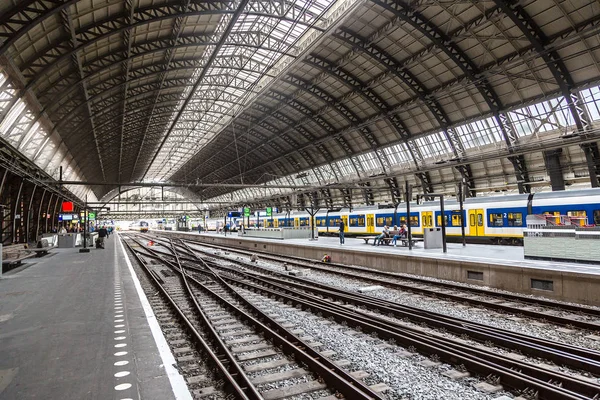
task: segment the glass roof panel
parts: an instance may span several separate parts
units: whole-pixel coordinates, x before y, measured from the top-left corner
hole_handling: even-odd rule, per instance
[[[224,45],[219,48],[215,45],[207,46],[203,56],[207,62],[216,50],[216,69],[211,65],[207,66],[207,74],[203,76],[196,92],[191,94],[191,99],[185,111],[186,117],[177,120],[159,153],[145,175],[145,180],[165,180],[182,167],[184,163],[207,143],[229,122],[239,109],[253,99],[261,82],[271,80],[274,66],[287,64],[299,50],[298,44],[318,31],[310,27],[315,24],[330,24],[336,21],[328,15],[338,0],[287,0],[277,3],[249,2],[235,23]],[[196,112],[189,108],[198,107],[193,100],[204,98],[208,87],[219,93],[216,97],[221,103],[219,107],[210,106]],[[233,17],[228,14],[223,15],[212,42],[217,43]],[[213,76],[218,71],[226,71],[231,77],[226,79],[228,86],[215,85]],[[199,67],[189,85],[193,86],[203,70]],[[199,121],[190,129],[189,119]],[[197,113],[198,117],[187,118]],[[176,130],[180,135],[172,135]],[[176,118],[175,112],[171,120]]]

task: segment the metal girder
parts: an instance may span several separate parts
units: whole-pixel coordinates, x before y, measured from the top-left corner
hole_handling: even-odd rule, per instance
[[[122,174],[124,138],[126,132],[125,130],[126,118],[127,102],[129,83],[129,76],[131,68],[132,41],[131,34],[131,30],[126,30],[123,35],[123,42],[126,49],[126,61],[122,61],[123,81],[124,81],[123,90],[121,127],[119,141],[118,168],[118,174],[117,181],[121,181]],[[130,24],[133,22],[134,12],[134,8],[131,0],[126,0],[125,5],[128,12],[128,18],[127,23]]]
[[[182,12],[182,1],[175,1],[171,3],[142,8],[134,9],[133,23],[128,24],[129,16],[127,12],[117,15],[113,15],[103,20],[97,21],[76,31],[77,39],[80,44],[77,48],[69,50],[64,37],[60,37],[38,52],[23,65],[22,72],[25,77],[33,79],[28,83],[28,88],[37,81],[36,75],[44,75],[62,60],[85,47],[106,39],[113,35],[119,34],[126,30],[131,30],[146,25],[168,19],[183,18],[193,16],[208,16],[212,14],[216,15],[233,12],[230,7],[235,5],[235,1],[225,0],[198,1],[190,4],[188,10]]]
[[[39,93],[38,98],[42,104],[47,104],[44,112],[48,112],[70,105],[69,101],[72,97],[71,94],[78,85],[84,82],[89,82],[93,75],[88,74],[85,78],[72,83],[68,82],[62,86],[59,81],[56,85],[52,85],[49,89]],[[164,73],[164,61],[143,65],[130,69],[130,81],[146,79],[150,77]],[[125,83],[123,76],[113,76],[95,83],[94,85],[90,85],[90,90],[96,93],[111,90],[120,90]],[[193,71],[196,67],[196,59],[182,59],[172,61],[168,72]],[[114,63],[110,68],[114,68],[127,62],[131,62],[131,58]]]
[[[495,4],[506,14],[521,32],[530,42],[537,53],[542,57],[566,100],[578,130],[582,132],[588,129],[590,120],[585,114],[585,107],[577,108],[577,96],[572,94],[572,90],[575,85],[569,72],[562,59],[555,50],[548,51],[546,47],[549,41],[546,36],[535,22],[527,13],[520,3],[520,2],[508,0],[494,0]]]
[[[367,181],[368,182],[363,182],[358,185],[362,187],[363,196],[364,196],[365,205],[370,206],[375,205],[373,192],[371,187],[371,183]]]
[[[335,132],[335,128],[331,125],[318,114],[314,112],[304,104],[295,99],[293,99],[278,92],[268,92],[267,95],[288,105],[302,114],[307,116],[301,121],[296,121],[294,127],[289,129],[294,131],[297,127],[301,127],[306,120],[313,120],[326,130],[326,132],[331,133]],[[340,136],[335,139],[345,152],[346,154],[350,155],[354,153],[347,142]],[[256,101],[252,107],[261,110],[264,106],[257,102]],[[319,151],[323,154],[329,154],[321,144]],[[316,138],[313,138],[309,144],[305,145],[305,147],[315,143]],[[221,167],[223,168],[236,162],[232,160],[230,163]],[[192,173],[200,167],[199,165],[191,171]],[[260,145],[267,145],[266,141]],[[287,135],[284,131],[283,136]],[[267,115],[264,119],[268,119]],[[300,147],[301,150],[304,147]]]
[[[384,179],[384,181],[388,187],[390,192],[390,197],[392,202],[395,206],[401,203],[402,199],[402,190],[398,182],[396,177],[388,177]]]
[[[50,85],[43,93],[51,95],[55,92],[61,92],[61,97],[69,93],[73,85],[78,83],[82,80],[87,81],[120,65],[125,62],[131,63],[137,58],[158,52],[171,51],[182,48],[193,47],[203,47],[217,44],[210,41],[211,35],[206,34],[200,35],[194,35],[180,36],[176,44],[171,45],[172,40],[163,38],[146,41],[127,48],[117,48],[83,65],[88,72],[87,76],[81,79],[70,74],[61,77],[59,82]],[[224,45],[238,45],[237,40],[250,46],[254,46],[257,41],[264,39],[261,32],[236,32],[232,41]],[[186,68],[199,68],[204,65],[197,63],[197,57],[189,60],[172,60],[169,72]],[[131,72],[137,77],[164,72],[164,62],[153,65],[154,70],[148,71],[149,67],[144,65]],[[230,55],[226,57],[219,57],[221,66],[227,72],[240,64],[240,57],[236,55]],[[251,59],[243,63],[244,69],[251,70],[259,68],[263,65]],[[280,41],[271,37],[267,42],[270,46],[259,47],[275,52]],[[122,75],[112,78],[118,80],[120,85],[124,82]],[[128,29],[124,34],[131,33]],[[235,69],[242,69],[240,66]]]
[[[517,136],[514,128],[507,115],[503,112],[504,108],[497,94],[487,80],[482,78],[482,72],[464,52],[452,41],[450,36],[443,33],[438,27],[431,23],[418,12],[411,12],[410,8],[400,0],[373,0],[378,4],[391,11],[397,16],[417,29],[450,58],[454,63],[460,67],[467,79],[475,85],[486,102],[500,128],[508,149],[511,154],[517,142]],[[522,179],[523,167],[526,171],[524,160],[521,156],[518,162],[511,161],[514,166],[519,166],[519,170],[515,169],[515,175],[518,181]],[[495,0],[498,10],[505,11],[506,3],[502,4],[504,0]]]
[[[600,151],[596,142],[591,142],[593,143],[588,143],[581,146],[583,150],[585,155],[591,182],[591,187],[600,187]]]
[[[177,124],[189,103],[193,98],[197,88],[202,82],[212,64],[217,57],[217,55],[229,36],[235,24],[249,2],[249,0],[241,0],[231,19],[219,37],[217,43],[203,65],[203,68],[188,95],[185,99],[180,109],[175,116],[170,126],[167,130],[162,141],[156,150],[141,177],[144,178],[168,139],[171,133]],[[138,159],[143,147],[142,145],[138,152]],[[130,179],[133,175],[134,171],[133,170]]]
[[[352,88],[353,92],[358,94],[370,102],[373,107],[380,113],[387,113],[392,110],[388,103],[372,89],[363,82],[339,65],[348,57],[344,56],[342,60],[337,62],[337,64],[317,55],[311,54],[303,60],[307,63],[329,75],[335,77],[342,82]],[[397,134],[399,138],[406,143],[410,135],[405,125],[398,116],[394,114],[386,119]],[[390,169],[390,164],[389,160],[382,151],[378,151],[378,156],[385,172]]]
[[[372,43],[372,40],[365,38],[346,28],[342,28],[333,36],[338,39],[352,46],[353,50],[358,50],[376,60],[390,72],[396,76],[416,94],[417,98],[423,102],[428,108],[444,132],[447,139],[455,156],[460,157],[465,156],[464,148],[460,140],[454,131],[449,127],[450,122],[445,112],[426,87],[409,71],[405,67],[401,65],[385,51]]]
[[[347,208],[351,209],[353,205],[352,202],[352,189],[348,188],[340,188],[339,190],[342,196],[343,206]]]
[[[290,74],[281,79],[283,81],[301,89],[323,101],[328,107],[332,107],[350,123],[354,127],[360,132],[365,141],[369,145],[369,149],[375,150],[383,170],[389,167],[389,161],[382,151],[376,152],[379,147],[379,143],[376,137],[368,126],[359,126],[364,122],[340,100],[334,97],[323,89],[319,88],[316,84],[312,84],[299,77]],[[346,140],[340,135],[338,142],[344,149],[348,155],[354,154],[354,152],[350,147]],[[358,160],[353,157],[352,161],[358,174],[365,172],[364,167]]]
[[[541,56],[554,78],[566,102],[575,123],[578,132],[585,133],[588,131],[591,125],[591,120],[588,114],[581,98],[578,93],[574,91],[575,84],[567,68],[559,54],[554,50],[548,50],[547,47],[550,43],[549,39],[531,17],[527,13],[520,3],[510,0],[494,0],[497,6],[506,14],[522,33],[530,42],[535,51]],[[596,187],[598,183],[597,175],[590,168],[590,179],[592,187]],[[582,147],[587,159],[592,153],[586,148]],[[556,175],[557,187],[564,188],[564,179],[562,185]],[[553,190],[555,185],[552,182]]]
[[[91,107],[92,102],[94,102],[94,109],[100,113],[109,108],[120,106],[122,101],[121,96],[110,96],[103,92],[80,102],[78,106],[70,110],[66,109],[60,112],[56,111],[57,119],[55,122],[55,126],[51,133],[58,130],[62,127],[74,121],[73,125],[81,123],[81,114],[77,113],[79,110]],[[167,88],[161,88],[158,82],[152,82],[138,86],[129,88],[129,98],[133,99],[150,94],[155,94],[155,100],[162,90],[171,89],[184,90],[188,85],[184,79],[176,79],[172,81],[169,79]]]
[[[89,102],[90,97],[88,91],[87,85],[84,81],[81,86],[82,93],[86,102],[89,122],[92,127],[93,140],[94,140],[96,147],[99,165],[98,166],[101,172],[103,179],[106,179],[106,176],[102,158],[101,151],[98,141],[98,135],[94,126],[94,113]],[[71,45],[73,49],[76,49],[79,45],[78,39],[75,32],[75,29],[69,8],[65,8],[61,13],[63,18],[63,22],[65,30],[71,38]],[[84,74],[81,57],[78,52],[73,52],[73,62],[78,70],[80,77],[83,78]]]
[[[63,0],[61,3],[54,0],[22,0],[13,8],[4,12],[0,19],[0,36],[1,40],[0,55],[4,55],[8,48],[35,26],[43,22],[44,20],[74,4],[80,0]]]
[[[553,150],[545,151],[543,153],[546,170],[550,178],[552,191],[556,191],[565,190],[565,183],[562,169],[560,160],[560,156],[562,153],[562,149],[557,149]]]
[[[513,156],[509,156],[508,158],[513,165],[515,172],[519,193],[530,193],[531,191],[529,176],[526,165],[525,160],[523,155],[517,155]]]
[[[431,193],[434,193],[434,189],[432,183],[432,181],[430,175],[428,171],[422,171],[424,172],[419,172],[415,173],[415,175],[418,179],[420,181],[423,192],[426,200],[432,200],[431,196],[426,196]]]
[[[466,190],[465,197],[476,197],[475,183],[470,165],[458,165],[454,167],[461,174],[462,181],[465,185]]]

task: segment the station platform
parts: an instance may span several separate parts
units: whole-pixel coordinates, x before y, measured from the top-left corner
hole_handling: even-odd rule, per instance
[[[4,275],[0,280],[0,399],[184,399],[191,398],[185,382],[174,367],[174,359],[117,236],[111,236],[106,242],[106,249],[93,249],[88,253],[79,253],[79,249],[54,249],[50,255],[37,259],[26,260],[25,265]]]
[[[316,240],[304,239],[275,240],[266,238],[242,237],[235,233],[226,235],[214,233],[182,232],[157,230],[155,233],[200,240],[212,243],[234,244],[241,247],[285,255],[290,255],[311,258],[317,261],[326,253],[332,257],[332,262],[337,262],[364,266],[386,271],[413,274],[428,277],[479,285],[562,300],[593,305],[600,305],[600,265],[538,260],[524,260],[524,247],[474,244],[447,243],[447,253],[443,253],[442,249],[424,249],[421,241],[411,251],[406,247],[394,247],[390,245],[373,246],[365,243],[364,239],[345,237],[345,245],[340,245],[338,237],[320,237]],[[537,281],[542,281],[553,290],[541,290],[536,288]],[[471,279],[475,276],[481,276],[481,279]]]

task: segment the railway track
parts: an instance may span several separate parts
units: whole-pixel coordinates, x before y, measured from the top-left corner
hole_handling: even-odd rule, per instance
[[[281,264],[285,263],[296,268],[307,268],[355,279],[359,278],[370,283],[426,296],[477,306],[550,322],[566,327],[575,327],[592,331],[600,331],[600,309],[565,303],[537,297],[532,297],[511,293],[501,292],[448,282],[435,281],[417,276],[380,271],[361,267],[333,263],[325,265],[306,258],[287,256],[278,256],[258,251],[251,251],[187,240],[183,242],[196,246],[200,246],[229,251],[233,253],[247,256],[258,254],[261,259]],[[212,257],[220,257],[213,254]]]
[[[420,310],[412,309],[374,298],[329,287],[300,278],[275,273],[244,261],[227,260],[240,266],[227,267],[217,262],[206,259],[213,269],[222,271],[223,278],[233,285],[271,297],[276,296],[286,301],[327,315],[341,323],[352,325],[364,331],[374,332],[383,337],[394,340],[406,347],[414,348],[424,354],[433,355],[453,365],[464,365],[471,371],[480,375],[497,377],[502,383],[522,393],[537,393],[542,398],[593,398],[600,393],[600,386],[582,379],[555,372],[503,356],[442,337],[435,337],[418,329],[408,328],[402,319],[423,323],[458,334],[467,335],[485,343],[492,342],[505,347],[569,365],[574,368],[598,374],[600,363],[600,353],[503,330],[436,315]],[[191,262],[200,260],[196,250],[182,242],[178,247],[180,254]]]
[[[171,260],[165,259],[165,253],[145,247],[143,243],[130,237],[126,242],[142,264],[144,258],[151,258],[163,268],[168,268],[169,273],[160,272],[168,278],[159,278],[152,269],[146,268],[156,284],[172,301],[173,305],[183,312],[185,318],[206,344],[204,348],[219,367],[219,374],[227,383],[222,390],[239,398],[274,400],[284,398],[299,398],[310,393],[311,398],[333,399],[342,397],[350,399],[384,399],[381,395],[325,358],[316,349],[319,345],[288,330],[273,318],[263,313],[242,297],[206,264],[201,268],[196,267],[193,274],[189,273],[189,266],[180,260],[176,250],[171,248]],[[197,394],[201,395],[215,389],[204,388]]]

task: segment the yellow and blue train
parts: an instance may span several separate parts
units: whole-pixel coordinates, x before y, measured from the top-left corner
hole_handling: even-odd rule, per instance
[[[522,244],[523,233],[528,215],[550,215],[556,217],[556,222],[560,223],[560,216],[579,217],[587,218],[587,225],[600,225],[600,189],[587,189],[574,191],[546,192],[532,194],[480,197],[465,199],[462,216],[457,200],[445,200],[444,215],[441,215],[439,201],[426,202],[422,204],[411,203],[410,223],[413,235],[420,236],[426,228],[440,227],[443,219],[448,237],[461,237],[461,224],[465,225],[465,235],[469,241],[502,244]],[[396,209],[367,207],[334,211],[322,211],[316,214],[315,221],[320,235],[338,234],[340,220],[344,221],[346,235],[368,235],[380,232],[384,225],[392,226],[407,222],[406,205],[402,204]],[[310,225],[310,216],[304,212],[291,212],[287,214],[276,214],[271,217],[260,219],[259,225],[265,227],[297,227]]]

